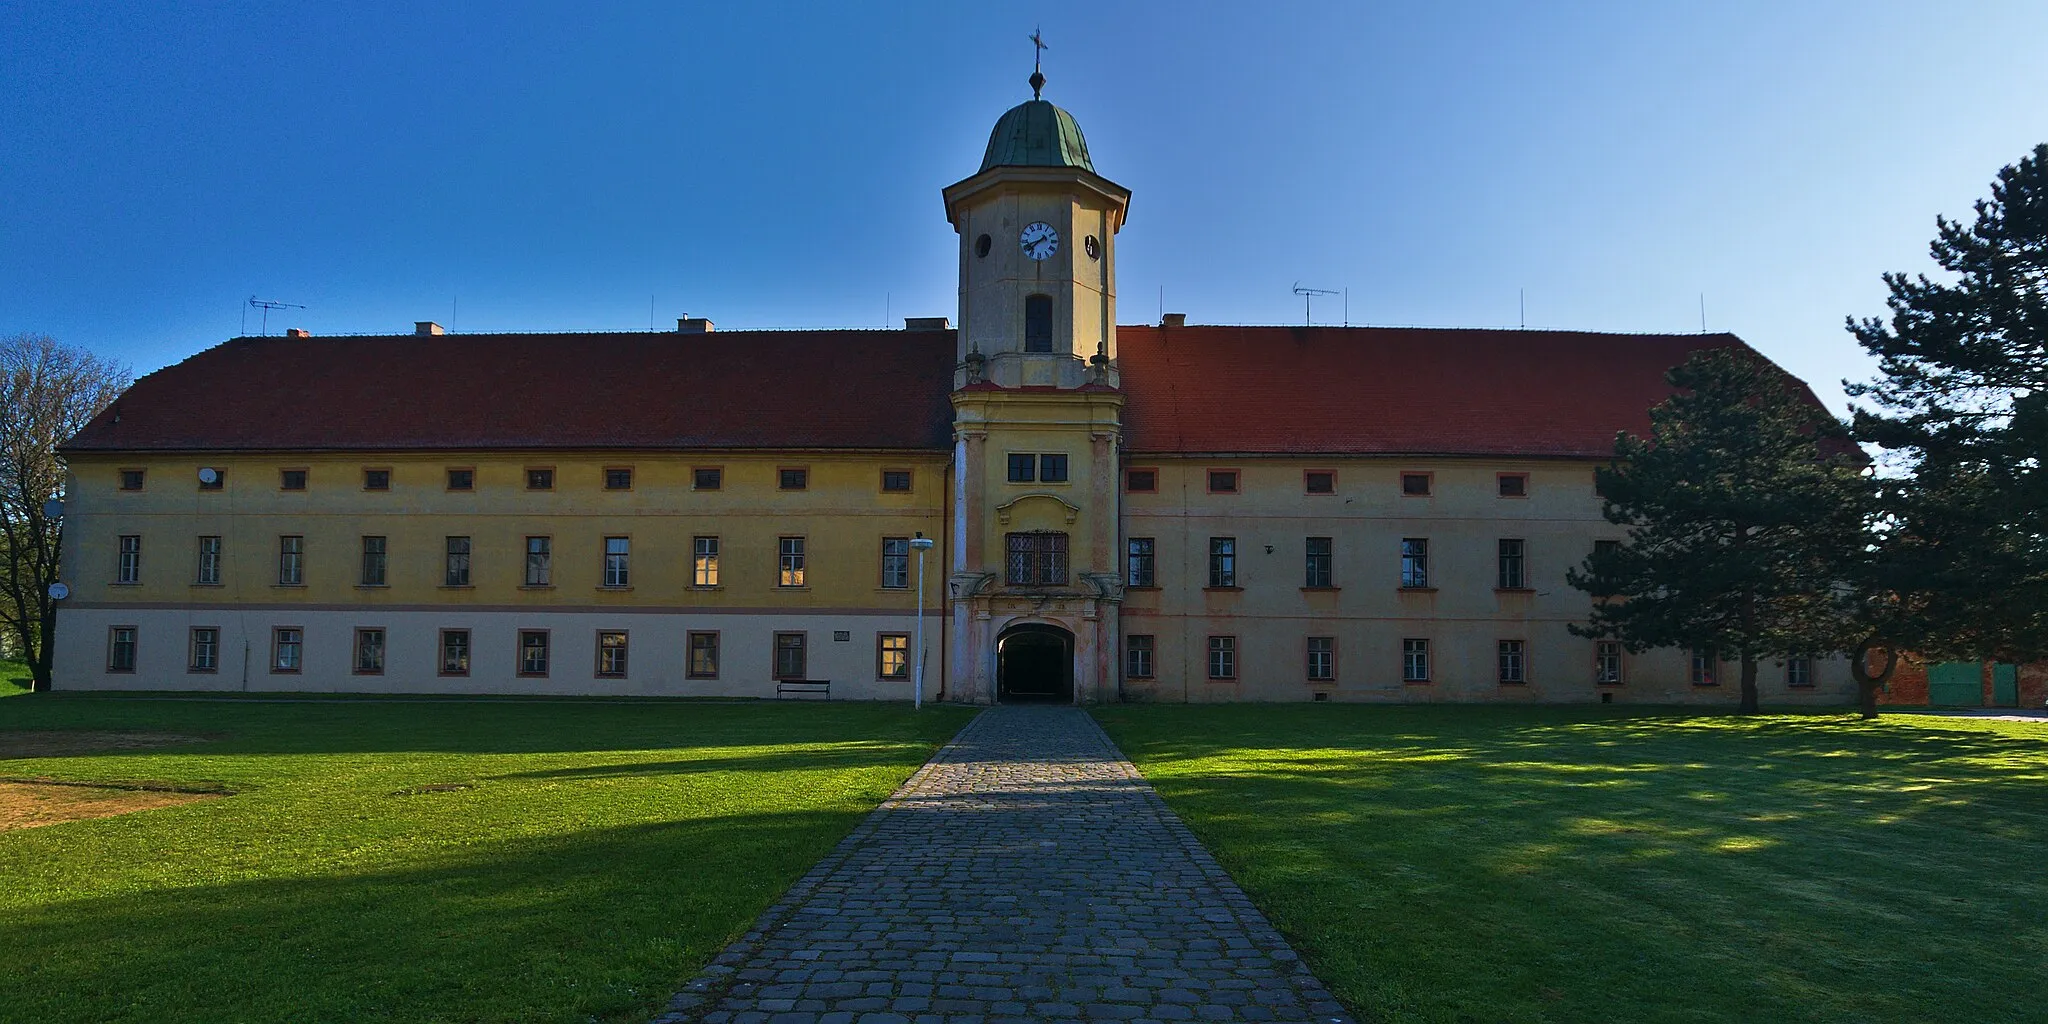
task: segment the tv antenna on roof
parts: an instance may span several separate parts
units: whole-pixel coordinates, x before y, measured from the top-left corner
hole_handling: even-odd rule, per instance
[[[247,304],[248,308],[258,308],[263,310],[261,333],[267,334],[267,315],[270,310],[290,308],[306,309],[306,305],[267,300],[262,300],[253,295],[248,300]],[[246,309],[243,315],[243,332],[246,333]]]
[[[1304,287],[1297,280],[1292,287],[1293,293],[1303,297],[1304,303],[1304,326],[1311,326],[1310,305],[1314,296],[1328,296],[1341,294],[1338,290]]]

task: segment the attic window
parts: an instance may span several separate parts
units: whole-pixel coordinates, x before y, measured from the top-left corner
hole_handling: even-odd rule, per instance
[[[1497,492],[1499,497],[1526,497],[1528,493],[1528,475],[1524,473],[1502,473],[1497,476]]]
[[[285,469],[280,471],[280,489],[288,491],[303,491],[307,489],[308,470],[302,469]]]
[[[1336,492],[1334,471],[1318,470],[1306,471],[1304,481],[1306,494],[1332,494]]]
[[[1029,295],[1025,301],[1025,322],[1024,326],[1025,352],[1052,353],[1052,299],[1045,295]]]
[[[119,471],[119,489],[126,491],[139,491],[143,489],[145,475],[145,471],[140,469],[127,469]]]
[[[470,491],[474,489],[474,470],[465,468],[447,470],[447,489],[451,491]]]
[[[387,469],[365,469],[363,489],[370,491],[389,491],[391,482],[391,471]]]
[[[1401,477],[1401,486],[1402,494],[1408,496],[1429,496],[1431,492],[1432,476],[1428,473],[1403,473]]]
[[[604,489],[614,491],[631,490],[633,483],[633,470],[629,467],[614,467],[605,469],[603,473]]]

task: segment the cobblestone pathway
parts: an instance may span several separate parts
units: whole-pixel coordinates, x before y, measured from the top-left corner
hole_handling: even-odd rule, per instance
[[[1352,1024],[1351,1019],[1084,711],[1057,707],[997,707],[981,714],[810,872],[674,1000],[659,1024],[1002,1024],[1014,1021],[1297,1021]]]

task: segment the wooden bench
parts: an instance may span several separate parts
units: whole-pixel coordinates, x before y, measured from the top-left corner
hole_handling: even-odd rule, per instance
[[[776,681],[776,696],[780,698],[791,697],[829,700],[830,680],[804,680],[784,679]]]

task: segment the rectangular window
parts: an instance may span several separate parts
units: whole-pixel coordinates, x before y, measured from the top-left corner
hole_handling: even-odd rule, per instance
[[[1429,587],[1428,560],[1428,540],[1424,538],[1404,538],[1401,543],[1400,587],[1412,589],[1424,589]]]
[[[354,674],[381,675],[385,667],[386,633],[383,628],[357,628],[355,634]]]
[[[720,490],[722,486],[722,467],[699,467],[692,470],[693,490],[712,491]]]
[[[1333,587],[1333,539],[1328,537],[1307,537],[1305,543],[1305,587],[1313,589],[1326,589]]]
[[[474,489],[474,470],[466,468],[447,469],[447,491],[470,491]]]
[[[1619,641],[1609,640],[1603,640],[1595,642],[1595,682],[1599,685],[1620,685],[1623,681],[1623,647]]]
[[[1231,680],[1236,678],[1236,652],[1234,636],[1209,636],[1208,641],[1208,678],[1214,680]]]
[[[1308,470],[1304,476],[1305,490],[1306,494],[1336,494],[1335,472],[1324,470]]]
[[[533,677],[545,677],[549,674],[551,655],[551,636],[548,630],[521,630],[518,635],[519,649],[518,675]]]
[[[222,581],[222,563],[223,541],[220,536],[200,536],[198,540],[198,560],[195,582],[201,585],[219,585]]]
[[[909,680],[911,673],[909,656],[910,648],[910,635],[902,633],[880,633],[878,637],[878,677],[885,681]]]
[[[611,467],[603,470],[603,481],[604,489],[610,491],[617,491],[630,490],[633,485],[633,470],[628,467]]]
[[[1499,640],[1497,644],[1498,681],[1502,684],[1522,684],[1527,682],[1526,671],[1526,653],[1525,642],[1521,640]]]
[[[1690,652],[1690,684],[1694,686],[1717,686],[1719,662],[1717,651],[1696,649]]]
[[[1614,540],[1595,540],[1593,547],[1591,567],[1595,573],[1613,571],[1621,551],[1621,542]],[[1613,596],[1608,594],[1595,593],[1594,596]]]
[[[387,469],[364,469],[364,490],[373,491],[388,491],[391,484],[391,471]]]
[[[780,537],[779,542],[777,587],[805,587],[806,542],[804,537]]]
[[[273,646],[271,668],[272,673],[298,673],[302,666],[303,642],[303,629],[295,627],[274,627],[273,632]]]
[[[450,536],[445,538],[445,562],[444,585],[452,587],[465,587],[471,584],[471,542],[468,536]]]
[[[1306,639],[1307,669],[1307,678],[1311,681],[1333,681],[1335,677],[1335,638],[1326,636],[1316,637],[1312,636]]]
[[[881,476],[881,489],[885,492],[907,493],[912,491],[912,472],[908,470],[883,470]]]
[[[280,489],[287,491],[303,491],[307,489],[308,471],[304,469],[285,469],[280,471]]]
[[[806,655],[806,633],[782,633],[774,634],[774,677],[779,680],[802,680],[807,678]]]
[[[195,627],[190,630],[188,671],[196,673],[210,673],[218,671],[220,641],[218,627]]]
[[[1153,538],[1132,537],[1127,540],[1127,585],[1131,587],[1155,587],[1155,543]]]
[[[541,587],[551,586],[551,536],[527,536],[525,543],[524,586]]]
[[[467,676],[470,670],[470,652],[471,632],[466,629],[445,629],[440,631],[440,663],[439,674],[445,676]]]
[[[1233,494],[1239,492],[1239,473],[1235,470],[1212,470],[1207,471],[1207,482],[1209,494]]]
[[[1812,659],[1807,657],[1795,657],[1787,660],[1785,664],[1786,686],[1794,688],[1813,687],[1812,668]]]
[[[1528,493],[1528,473],[1502,473],[1497,475],[1497,494],[1501,497],[1526,497]]]
[[[1432,489],[1432,478],[1430,473],[1402,473],[1401,478],[1401,491],[1404,496],[1430,496]]]
[[[1428,639],[1411,638],[1402,640],[1402,677],[1404,682],[1427,682],[1430,678],[1430,660],[1429,643]]]
[[[1153,469],[1131,469],[1126,471],[1126,491],[1134,493],[1155,493],[1157,489],[1157,471]]]
[[[304,537],[286,535],[279,538],[278,584],[284,586],[296,586],[303,585]]]
[[[598,657],[596,675],[602,678],[623,678],[627,676],[628,664],[628,634],[624,631],[598,631]]]
[[[361,541],[361,571],[360,586],[385,586],[387,579],[387,538],[380,536],[362,536]]]
[[[528,468],[525,472],[526,486],[527,490],[542,491],[550,491],[554,489],[555,481],[555,470],[549,466],[538,468]]]
[[[1504,590],[1518,590],[1527,589],[1526,563],[1526,541],[1521,539],[1499,539],[1498,544],[1498,558],[1497,587]]]
[[[1056,586],[1068,583],[1068,534],[1044,531],[1011,533],[1006,535],[1006,582],[1011,585],[1026,586]]]
[[[910,584],[910,573],[909,569],[910,553],[909,538],[895,537],[882,538],[881,587],[891,589],[907,589]]]
[[[138,584],[141,546],[141,537],[137,535],[121,535],[118,540],[118,551],[116,584]]]
[[[1046,483],[1063,483],[1068,481],[1068,455],[1060,453],[1045,453],[1038,456],[1039,468],[1039,481]]]
[[[1154,635],[1133,634],[1126,636],[1126,679],[1153,679],[1155,670],[1154,660],[1155,648],[1155,639]]]
[[[119,489],[125,491],[139,491],[143,489],[145,476],[145,471],[138,469],[125,469],[119,471]]]
[[[219,491],[224,489],[225,483],[225,470],[212,467],[204,467],[199,472],[198,489],[204,491]]]
[[[109,631],[109,642],[107,668],[109,672],[134,672],[136,667],[138,627],[133,626],[112,626]]]
[[[692,581],[694,586],[703,587],[714,587],[719,585],[719,538],[715,536],[698,536],[693,538],[693,554]]]
[[[808,486],[808,468],[782,468],[778,470],[778,489],[788,491],[799,491],[806,490]]]
[[[630,552],[630,538],[613,536],[604,538],[604,550],[602,572],[602,586],[610,588],[624,588],[630,584],[629,560]]]
[[[1208,588],[1229,588],[1237,586],[1235,571],[1235,540],[1231,537],[1212,537],[1209,541],[1208,576]]]
[[[1008,481],[1014,483],[1034,482],[1036,478],[1036,455],[1012,453],[1007,457]]]
[[[1025,344],[1024,351],[1028,353],[1049,353],[1053,351],[1052,300],[1050,296],[1039,294],[1026,296],[1025,303],[1024,338]]]
[[[691,631],[687,637],[687,677],[694,679],[716,679],[719,672],[719,633],[706,631]]]

